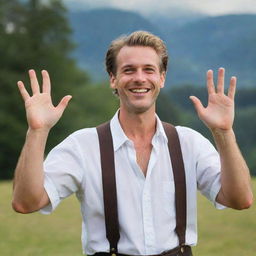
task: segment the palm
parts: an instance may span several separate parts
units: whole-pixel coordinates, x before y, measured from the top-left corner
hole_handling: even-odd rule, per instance
[[[208,127],[214,127],[226,130],[230,129],[232,127],[234,116],[234,105],[233,103],[227,96],[223,95],[224,96],[218,95],[210,95],[209,98],[208,106],[200,113],[200,118],[206,123]]]
[[[211,129],[215,129],[215,128],[224,130],[228,130],[232,128],[233,123],[234,119],[234,99],[236,80],[233,76],[231,79],[228,95],[224,95],[224,69],[220,69],[218,77],[218,85],[216,91],[213,82],[213,75],[211,71],[208,71],[207,76],[208,100],[208,105],[205,109],[201,104],[200,100],[193,96],[191,98],[194,104],[200,119]]]
[[[29,126],[33,129],[38,129],[44,127],[51,127],[56,123],[59,118],[58,112],[57,112],[55,107],[53,106],[50,98],[48,94],[43,93],[41,94],[33,95],[32,97],[25,102],[25,105],[27,113],[27,117]]]
[[[63,98],[56,108],[52,103],[50,92],[50,82],[48,74],[45,70],[43,73],[43,80],[42,93],[40,93],[40,90],[35,73],[32,69],[29,73],[31,82],[31,86],[33,93],[32,97],[29,95],[25,88],[23,83],[21,82],[18,83],[20,91],[25,103],[26,113],[29,127],[34,130],[39,129],[49,129],[55,125],[60,118],[67,104],[71,97],[67,96]]]

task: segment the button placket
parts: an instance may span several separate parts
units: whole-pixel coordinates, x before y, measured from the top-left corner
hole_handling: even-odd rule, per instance
[[[136,152],[133,142],[129,140],[128,142],[127,140],[127,154],[129,158],[133,171],[134,169],[135,174],[141,178],[143,178],[144,181],[145,179],[145,177],[140,168],[138,164],[137,165]]]
[[[143,197],[142,201],[143,205],[143,220],[145,239],[145,246],[146,254],[154,254],[155,242],[155,235],[153,223],[152,206],[152,201],[150,195],[150,185],[148,181],[146,180],[143,191]]]

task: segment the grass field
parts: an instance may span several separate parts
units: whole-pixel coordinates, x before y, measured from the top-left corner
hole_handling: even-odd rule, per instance
[[[0,182],[0,255],[7,256],[35,256],[39,255],[48,256],[77,256],[82,255],[80,238],[81,228],[81,219],[78,202],[74,196],[67,199],[62,203],[52,215],[47,216],[37,213],[26,215],[17,214],[11,208],[11,200],[12,186],[10,182]],[[228,209],[219,211],[214,208],[206,199],[199,195],[198,212],[199,240],[197,247],[193,249],[195,256],[256,256],[256,210],[255,203],[249,210],[237,211]],[[256,179],[253,179],[254,195],[256,191]]]

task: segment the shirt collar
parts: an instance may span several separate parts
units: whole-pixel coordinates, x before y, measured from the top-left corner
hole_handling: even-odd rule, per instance
[[[162,122],[156,113],[157,126],[155,136],[160,137],[161,137],[165,140],[168,141],[168,139],[166,135],[163,127]]]
[[[117,149],[123,145],[126,141],[129,141],[129,139],[125,134],[123,130],[119,121],[118,114],[119,116],[119,110],[118,110],[113,117],[110,122],[110,126],[113,140],[113,143],[114,151],[119,150]]]
[[[113,117],[110,122],[110,126],[113,140],[113,143],[114,151],[118,150],[125,142],[129,141],[129,139],[124,132],[119,121],[118,114],[119,116],[119,110],[118,110]],[[158,116],[156,115],[157,126],[155,135],[153,136],[157,137],[161,137],[168,141],[167,137],[164,130],[162,123]]]

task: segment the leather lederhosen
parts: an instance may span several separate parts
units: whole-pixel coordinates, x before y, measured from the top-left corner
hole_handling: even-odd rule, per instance
[[[110,128],[110,122],[98,125],[97,129],[99,140],[101,160],[102,176],[103,189],[106,236],[110,245],[109,253],[99,252],[93,255],[99,256],[108,255],[116,256],[114,255],[124,255],[118,253],[118,242],[120,237],[117,206],[117,201],[116,186],[115,173],[114,154],[112,136]],[[176,226],[175,230],[179,240],[179,246],[171,250],[164,252],[159,255],[170,256],[174,255],[191,256],[192,254],[190,246],[185,245],[186,223],[187,210],[186,203],[186,183],[184,166],[180,144],[178,135],[176,129],[173,125],[163,122],[162,122],[168,141],[168,145],[173,172],[175,187],[175,199],[176,221]]]

